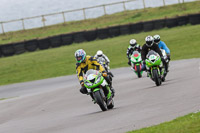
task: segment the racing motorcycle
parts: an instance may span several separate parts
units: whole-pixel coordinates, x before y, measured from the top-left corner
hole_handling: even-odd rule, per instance
[[[94,102],[98,104],[102,111],[107,111],[105,110],[112,109],[114,106],[114,102],[112,97],[112,93],[108,84],[100,72],[96,70],[91,69],[87,71],[85,76],[84,77],[84,85],[87,89],[88,93],[92,98]]]
[[[131,69],[135,72],[139,79],[140,77],[141,79],[143,71],[141,70],[142,66],[142,62],[141,55],[138,51],[134,51],[131,56],[130,61],[131,59]]]
[[[106,60],[102,57],[98,57],[97,61],[102,65],[110,77],[112,81],[112,77],[114,77],[114,76],[110,70],[110,68],[106,62]]]
[[[152,50],[150,50],[147,55],[147,56],[146,60],[145,60],[148,72],[149,77],[154,81],[157,86],[161,85],[162,84],[162,80],[164,72],[163,63],[162,65],[161,56],[160,58],[159,54]]]

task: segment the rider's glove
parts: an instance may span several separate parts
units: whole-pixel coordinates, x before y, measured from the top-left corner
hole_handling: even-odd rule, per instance
[[[103,77],[107,77],[107,73],[105,72],[103,73],[102,74]]]
[[[84,82],[83,81],[80,83],[82,88],[83,86],[84,88]]]

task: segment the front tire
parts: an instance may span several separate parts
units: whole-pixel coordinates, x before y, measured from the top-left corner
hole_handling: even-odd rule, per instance
[[[97,103],[100,107],[102,111],[106,111],[108,109],[105,101],[102,96],[101,92],[100,91],[96,91],[95,93],[94,91],[94,97]]]
[[[136,68],[137,71],[136,71],[138,78],[141,78],[142,77],[141,72],[140,65],[137,65]]]
[[[153,72],[153,78],[157,86],[161,85],[161,83],[162,83],[160,78],[158,74],[158,70],[156,69],[154,69]]]

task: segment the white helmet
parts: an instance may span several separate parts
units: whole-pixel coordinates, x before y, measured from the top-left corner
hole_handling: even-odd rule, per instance
[[[134,39],[131,39],[130,41],[130,45],[133,47],[135,47],[137,43],[138,42]]]
[[[154,41],[153,37],[149,35],[150,36],[148,36],[145,38],[146,44],[147,47],[151,47],[153,45]]]
[[[101,57],[103,54],[104,53],[100,50],[98,50],[97,53],[96,53],[98,57]]]
[[[154,42],[157,44],[159,44],[160,40],[160,36],[158,35],[154,35]]]

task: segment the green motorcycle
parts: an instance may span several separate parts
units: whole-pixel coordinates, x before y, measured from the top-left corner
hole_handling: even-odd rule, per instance
[[[130,61],[131,59],[131,67],[132,65],[131,69],[135,72],[138,77],[139,78],[143,77],[142,76],[143,71],[141,70],[142,66],[142,62],[141,55],[138,51],[134,51],[130,57],[131,57]]]
[[[88,92],[92,98],[95,104],[96,102],[100,107],[102,111],[107,111],[105,110],[112,109],[114,106],[114,102],[112,96],[112,94],[110,88],[108,84],[100,72],[92,69],[91,69],[87,71],[85,76],[84,77],[84,86],[87,88]]]
[[[163,64],[162,63],[161,58],[158,53],[154,52],[156,51],[150,50],[152,51],[149,51],[146,57],[147,57],[145,61],[146,63],[147,68],[149,77],[154,81],[157,86],[161,85],[162,84],[162,80],[164,72]]]

